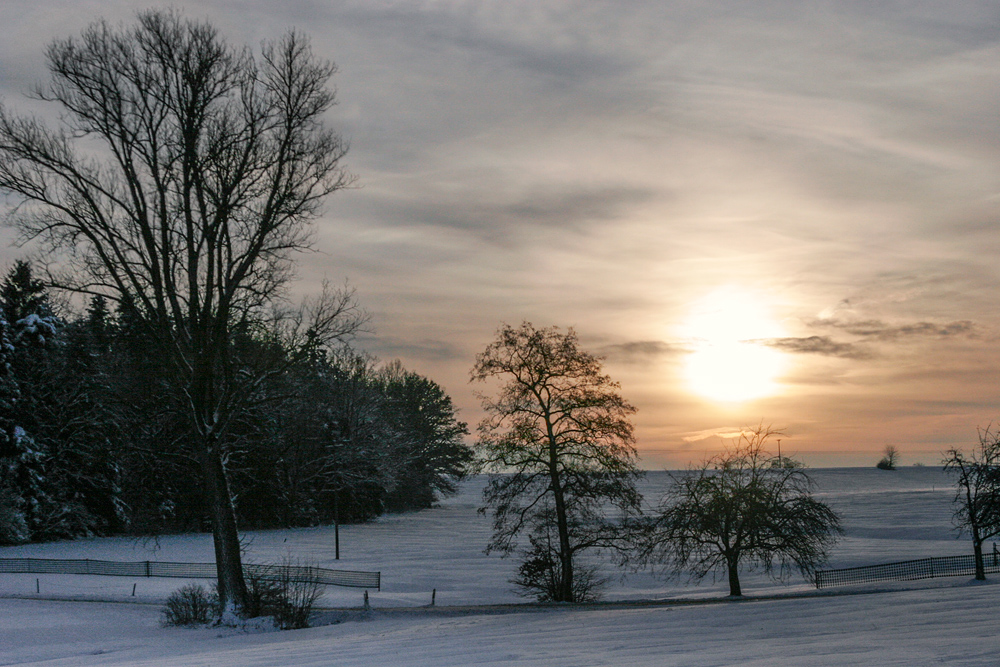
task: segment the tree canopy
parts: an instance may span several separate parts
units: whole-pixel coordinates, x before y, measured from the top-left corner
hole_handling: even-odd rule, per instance
[[[755,429],[746,429],[728,449],[689,471],[672,475],[670,485],[660,502],[658,514],[647,522],[639,559],[644,562],[662,565],[675,574],[687,571],[697,580],[722,569],[727,575],[732,596],[742,596],[739,574],[741,568],[759,568],[778,577],[786,576],[793,568],[807,575],[823,563],[840,530],[839,518],[829,507],[812,496],[813,483],[804,468],[781,465],[764,448],[768,439],[779,433],[761,425]]]

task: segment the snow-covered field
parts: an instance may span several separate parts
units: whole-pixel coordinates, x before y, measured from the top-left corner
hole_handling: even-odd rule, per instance
[[[965,578],[843,589],[816,597],[812,586],[799,580],[777,585],[754,573],[745,575],[744,589],[751,601],[725,602],[726,582],[663,581],[646,572],[621,576],[609,568],[605,601],[668,601],[680,604],[542,610],[534,608],[468,609],[469,605],[521,602],[508,585],[516,563],[481,554],[489,532],[489,519],[475,513],[483,480],[470,480],[459,495],[428,511],[384,517],[374,524],[341,527],[341,561],[334,560],[332,528],[255,532],[247,535],[248,561],[271,562],[287,557],[334,568],[382,571],[383,591],[369,591],[373,612],[330,612],[327,617],[344,622],[302,631],[246,635],[232,630],[160,628],[159,603],[183,580],[0,574],[0,596],[35,596],[36,585],[45,599],[0,599],[0,664],[105,665],[460,665],[483,664],[587,665],[841,665],[1000,664],[1000,634],[996,630],[1000,596],[991,583],[977,585]],[[846,535],[832,554],[831,567],[970,552],[969,542],[955,539],[951,524],[953,486],[938,468],[909,468],[890,473],[869,469],[813,470],[821,496],[841,514]],[[157,542],[105,539],[0,548],[0,556],[211,562],[212,549],[209,535],[162,536]],[[360,607],[363,592],[355,589],[329,589],[320,604],[330,607]],[[651,473],[644,484],[648,500],[654,501],[666,480],[664,473]],[[435,588],[437,607],[425,609]]]

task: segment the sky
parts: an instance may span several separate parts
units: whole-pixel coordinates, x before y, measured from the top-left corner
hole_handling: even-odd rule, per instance
[[[315,293],[324,279],[353,286],[374,328],[357,343],[382,359],[395,359],[442,384],[471,426],[483,416],[468,371],[501,324],[574,327],[584,348],[605,358],[605,369],[635,406],[636,441],[645,468],[683,467],[717,450],[745,425],[769,424],[784,431],[781,450],[813,466],[873,466],[887,444],[899,448],[902,465],[938,463],[945,448],[975,444],[978,429],[1000,418],[1000,225],[1000,6],[994,1],[649,1],[281,1],[174,2],[190,18],[210,20],[233,42],[254,46],[295,26],[310,36],[315,53],[336,62],[338,104],[326,120],[351,142],[346,164],[358,184],[331,196],[316,226],[315,252],[299,257],[296,294]],[[10,108],[39,109],[23,93],[46,78],[43,47],[53,39],[74,35],[98,17],[125,22],[148,4],[123,1],[10,0],[0,4],[0,95]],[[6,245],[10,232],[0,235],[0,266],[28,252]]]

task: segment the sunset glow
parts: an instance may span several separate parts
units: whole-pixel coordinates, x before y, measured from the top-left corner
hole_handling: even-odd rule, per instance
[[[394,360],[442,385],[469,425],[483,417],[468,370],[502,324],[572,327],[634,406],[636,446],[647,469],[683,468],[726,440],[697,434],[733,433],[760,421],[781,425],[808,466],[875,466],[886,443],[898,444],[905,464],[937,465],[942,450],[977,441],[977,430],[1000,416],[1000,225],[1000,122],[1000,15],[996,2],[810,3],[775,0],[747,3],[528,2],[254,2],[171,0],[179,12],[217,26],[227,40],[254,48],[294,27],[304,32],[316,57],[336,63],[337,104],[322,120],[351,143],[344,164],[357,184],[323,200],[309,240],[314,251],[291,256],[298,282],[289,285],[290,305],[321,292],[324,282],[350,285],[372,322],[353,347],[386,362]],[[53,40],[70,38],[97,19],[128,24],[146,4],[130,0],[80,4],[0,2],[0,18],[7,31],[0,57],[0,100],[14,110],[58,120],[51,106],[24,94],[50,81],[44,47]],[[16,232],[0,225],[0,271],[40,249],[10,245]]]
[[[683,334],[690,340],[693,349],[684,362],[684,377],[692,393],[717,402],[734,403],[773,395],[781,391],[777,381],[786,366],[785,355],[764,345],[764,341],[784,336],[781,326],[772,319],[761,300],[748,292],[733,288],[722,288],[711,293],[696,303],[683,327]]]

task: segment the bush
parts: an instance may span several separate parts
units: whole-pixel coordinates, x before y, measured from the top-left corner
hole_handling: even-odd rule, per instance
[[[248,601],[245,613],[248,617],[267,616],[274,617],[276,625],[282,629],[299,629],[309,627],[309,618],[313,608],[323,591],[323,585],[314,579],[298,580],[293,579],[290,568],[299,567],[298,563],[286,559],[279,565],[250,566],[244,571],[248,589]]]
[[[248,594],[247,602],[242,614],[246,618],[272,617],[276,627],[283,629],[299,629],[309,627],[309,619],[315,604],[323,592],[323,585],[315,579],[294,580],[290,569],[299,566],[287,560],[279,565],[247,565],[244,571]],[[210,592],[200,585],[189,584],[171,594],[163,611],[164,625],[175,626],[191,626],[205,624],[220,616],[218,596],[214,589]]]
[[[519,594],[526,597],[533,596],[540,602],[551,602],[559,599],[562,580],[562,567],[555,549],[533,536],[529,536],[533,548],[525,554],[525,558],[518,570],[518,576],[510,581],[520,589]],[[599,598],[598,590],[602,587],[605,581],[597,576],[595,568],[586,566],[575,560],[573,567],[572,602],[592,602]]]
[[[171,594],[168,598],[162,613],[164,625],[175,626],[190,626],[206,624],[218,614],[218,597],[209,593],[203,586],[196,584],[188,584]]]
[[[247,587],[247,603],[244,609],[244,617],[253,618],[264,616],[276,616],[278,610],[282,604],[282,591],[278,582],[274,580],[273,575],[274,568],[269,566],[247,566],[244,571],[244,575]]]
[[[284,629],[299,629],[309,627],[309,620],[313,607],[323,591],[323,585],[314,579],[291,581],[286,574],[284,579],[281,583],[283,594],[283,603],[278,613],[275,617],[280,627]]]

